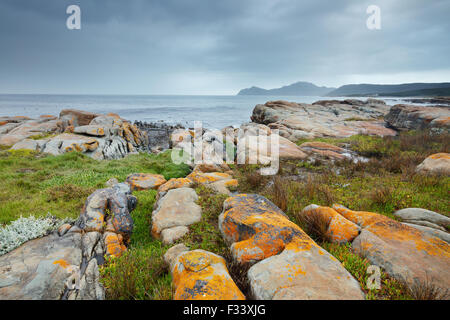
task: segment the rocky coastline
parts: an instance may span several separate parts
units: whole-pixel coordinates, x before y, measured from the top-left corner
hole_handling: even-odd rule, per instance
[[[134,215],[141,200],[151,193],[153,202],[146,203],[146,236],[165,248],[161,257],[172,286],[172,298],[179,300],[273,300],[283,299],[290,300],[360,300],[372,297],[375,292],[365,288],[352,270],[327,249],[337,245],[349,248],[354,256],[382,270],[386,278],[407,288],[432,280],[442,294],[437,298],[449,300],[450,281],[450,219],[447,212],[438,213],[428,208],[412,208],[403,203],[401,208],[388,208],[389,215],[340,204],[331,195],[327,202],[292,208],[294,201],[288,197],[282,201],[281,189],[291,184],[287,170],[308,172],[308,176],[298,178],[307,185],[320,170],[330,170],[325,177],[349,169],[365,172],[359,167],[380,162],[383,158],[373,159],[372,153],[361,151],[365,145],[352,148],[353,138],[394,139],[405,132],[426,131],[430,140],[439,135],[445,138],[450,134],[450,108],[440,106],[386,105],[382,100],[348,100],[324,100],[309,104],[284,101],[272,101],[255,106],[250,122],[237,127],[222,128],[221,135],[203,129],[201,155],[211,155],[217,150],[224,150],[221,160],[225,160],[230,147],[233,151],[233,161],[244,159],[244,164],[190,164],[189,174],[181,176],[151,173],[157,162],[142,160],[142,171],[129,172],[125,179],[119,180],[114,176],[88,195],[77,219],[66,221],[0,256],[0,299],[104,300],[112,286],[102,283],[103,268],[133,251],[133,233],[141,229],[141,219]],[[122,161],[126,158],[152,154],[155,158],[174,148],[182,148],[196,137],[195,129],[161,123],[130,122],[115,114],[98,114],[66,108],[58,116],[44,115],[34,120],[25,116],[0,117],[0,146],[5,158],[24,151],[40,157],[57,156],[77,152],[97,161]],[[450,155],[444,140],[444,147],[416,162],[408,158],[409,172],[399,170],[404,180],[408,174],[423,180],[442,181],[450,176]],[[279,158],[281,163],[279,173],[268,184],[265,177],[249,171],[252,165],[262,166],[270,164],[272,154],[266,150],[275,134],[279,133]],[[239,147],[241,142],[259,138],[262,134],[265,142],[253,150]],[[253,191],[275,190],[273,201],[262,194],[248,191],[253,183]],[[321,223],[324,246],[310,227]],[[13,232],[2,231],[0,226],[0,239],[5,243],[15,236]],[[329,186],[322,188],[314,201],[331,191]],[[264,155],[252,164],[251,152]],[[206,236],[216,237],[217,251],[211,244]],[[204,240],[199,230],[207,227]],[[339,186],[336,192],[342,192],[347,186]],[[405,289],[414,298],[414,289]]]

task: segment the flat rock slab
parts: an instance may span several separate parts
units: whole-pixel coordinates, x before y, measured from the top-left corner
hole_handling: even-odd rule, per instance
[[[172,270],[173,282],[175,289],[174,300],[245,300],[245,297],[236,285],[229,274],[226,266],[225,261],[222,257],[210,252],[198,249],[198,250],[180,252],[176,257]]]
[[[131,185],[132,190],[139,190],[137,191],[144,190],[157,189],[162,185],[167,182],[164,177],[164,176],[157,174],[139,173],[138,173],[128,176],[125,182]]]
[[[450,175],[450,154],[446,153],[438,153],[429,156],[420,164],[416,168],[416,172],[428,174],[441,174]]]
[[[66,269],[70,266],[80,266],[82,261],[81,236],[79,233],[69,233],[63,237],[54,234],[27,242],[18,248],[0,257],[0,299],[41,300],[58,300],[62,297],[65,287],[65,281],[71,275]]]
[[[438,286],[446,289],[450,288],[450,245],[445,241],[382,215],[369,212],[353,211],[339,205],[333,205],[334,209],[347,219],[357,224],[363,228],[361,234],[353,241],[352,246],[359,254],[367,258],[370,262],[383,268],[392,277],[412,284],[416,281],[425,282],[433,282]]]
[[[201,215],[202,211],[200,206],[196,202],[198,199],[196,192],[190,188],[183,187],[181,188],[169,190],[165,195],[158,200],[152,214],[152,228],[151,232],[154,237],[159,238],[161,237],[161,232],[165,229],[181,226],[188,226],[201,220]]]
[[[271,128],[280,130],[280,135],[294,142],[302,138],[331,137],[346,137],[358,134],[365,134],[385,136],[390,135],[396,135],[395,131],[386,127],[386,123],[379,119],[388,113],[390,107],[380,100],[370,99],[363,101],[352,99],[354,100],[336,101],[320,101],[313,104],[308,104],[283,101],[270,101],[263,105],[258,105],[254,108],[251,119],[254,122],[267,125]]]
[[[420,208],[405,208],[394,212],[394,216],[395,216],[406,222],[415,221],[429,222],[436,225],[443,227],[450,227],[450,218],[448,217],[432,211]]]
[[[231,244],[231,249],[234,259],[239,263],[256,263],[249,269],[248,276],[253,296],[257,299],[364,299],[364,295],[358,283],[342,265],[338,260],[318,245],[299,227],[288,219],[282,211],[267,199],[259,195],[251,194],[240,194],[225,200],[223,211],[219,217],[219,228],[226,241]]]
[[[390,126],[399,130],[421,130],[434,128],[448,130],[450,129],[450,108],[446,107],[419,106],[413,105],[397,104],[393,106],[390,110],[385,119]]]
[[[417,229],[431,236],[439,238],[448,243],[450,243],[450,233],[443,231],[430,227],[409,223],[402,223],[404,224]]]

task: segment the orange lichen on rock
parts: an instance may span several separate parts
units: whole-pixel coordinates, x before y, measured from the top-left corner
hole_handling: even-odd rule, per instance
[[[175,189],[183,187],[190,187],[188,186],[192,185],[192,181],[187,178],[171,178],[171,179],[162,185],[158,188],[158,192],[165,192],[172,189]]]
[[[327,234],[332,242],[340,243],[351,242],[360,232],[360,227],[351,221],[348,220],[341,215],[332,208],[328,207],[321,206],[313,207],[308,207],[303,210],[301,214],[304,215],[319,215],[329,223]]]
[[[232,179],[232,176],[226,173],[220,172],[212,172],[204,173],[200,171],[194,171],[185,178],[187,178],[195,183],[206,184],[214,182],[221,180],[230,179]]]
[[[136,190],[140,191],[142,190],[157,189],[162,185],[167,182],[164,177],[164,176],[158,174],[136,173],[138,174],[133,174],[127,177],[126,181],[124,181],[130,185],[132,190]]]
[[[119,235],[115,233],[110,232],[106,232],[104,235],[104,241],[106,248],[106,253],[107,255],[117,257],[127,250],[126,246],[123,243],[123,238]]]
[[[59,265],[63,268],[65,269],[71,265],[64,259],[60,259],[53,262],[53,264],[55,264]]]
[[[174,300],[245,300],[245,297],[236,285],[229,274],[225,264],[225,260],[221,257],[213,253],[198,249],[199,250],[186,251],[178,255],[172,269],[173,282],[175,289]]]
[[[282,211],[267,199],[261,196],[252,194],[242,194],[229,198],[224,203],[224,210],[219,218],[219,227],[224,237],[228,242],[232,243],[231,248],[234,257],[239,263],[253,262],[265,259],[271,256],[278,254],[286,248],[295,251],[308,250],[313,246],[317,246],[315,242],[294,223],[290,221]]]
[[[333,207],[336,211],[349,220],[359,225],[382,239],[414,244],[415,250],[422,251],[431,256],[437,256],[450,258],[450,245],[446,242],[436,237],[430,236],[417,229],[404,224],[377,213],[358,211],[353,211],[340,205],[334,205]]]
[[[298,226],[289,220],[287,216],[269,200],[259,195],[253,194],[240,194],[225,200],[223,213],[219,216],[219,227],[226,241],[231,244],[231,249],[234,259],[240,263],[256,263],[248,270],[248,277],[252,294],[257,299],[287,299],[291,300],[306,299],[363,299],[364,295],[358,283],[334,257],[319,246]]]

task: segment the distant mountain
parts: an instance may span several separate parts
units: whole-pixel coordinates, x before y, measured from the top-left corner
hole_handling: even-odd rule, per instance
[[[328,96],[401,96],[434,96],[449,95],[450,89],[450,83],[410,83],[394,85],[359,84],[353,84],[341,86],[341,87],[326,94]]]
[[[265,89],[257,87],[246,88],[239,91],[238,95],[269,95],[292,96],[320,96],[325,95],[332,91],[336,88],[320,87],[308,82],[296,82],[296,83],[286,86],[280,88],[272,89]]]

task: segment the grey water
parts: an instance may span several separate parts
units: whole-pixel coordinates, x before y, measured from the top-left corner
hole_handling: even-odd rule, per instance
[[[330,99],[342,100],[344,97],[294,96],[207,96],[155,95],[52,95],[42,94],[38,95],[26,94],[0,94],[0,116],[27,116],[31,118],[46,114],[51,115],[59,115],[60,111],[67,108],[78,109],[98,113],[116,113],[127,120],[136,121],[156,122],[160,121],[170,124],[180,124],[186,127],[194,127],[194,121],[201,121],[204,128],[221,129],[229,125],[237,127],[243,123],[249,122],[254,107],[258,104],[263,104],[268,101],[275,100],[283,100],[306,103],[311,103],[319,100]],[[401,99],[389,98],[380,98],[390,105],[401,102]]]

